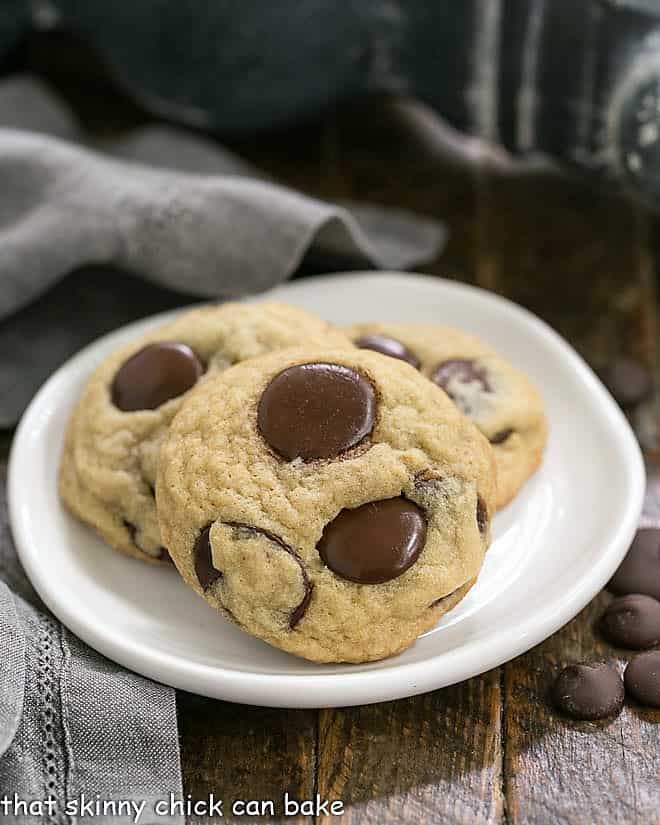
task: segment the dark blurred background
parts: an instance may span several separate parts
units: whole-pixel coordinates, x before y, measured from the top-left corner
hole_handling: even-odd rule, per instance
[[[654,373],[656,364],[656,263],[660,252],[653,196],[655,99],[648,98],[657,52],[656,3],[595,1],[428,3],[348,3],[342,13],[321,2],[300,4],[287,16],[290,4],[254,4],[221,4],[212,15],[210,4],[154,0],[129,7],[89,2],[36,3],[29,22],[22,18],[23,2],[13,0],[0,9],[0,33],[13,32],[5,41],[2,76],[32,73],[69,103],[85,129],[98,138],[119,135],[153,122],[174,124],[231,149],[278,181],[325,199],[362,201],[405,208],[447,222],[451,236],[440,257],[424,268],[426,272],[471,282],[507,295],[538,313],[562,332],[600,370],[622,355],[632,357]],[[72,291],[91,313],[113,298],[105,279],[77,281],[75,275],[45,300],[70,304]],[[135,290],[134,317],[186,302],[190,296],[154,289],[146,293],[129,274],[118,274],[124,290]],[[645,126],[646,154],[623,170],[621,157],[640,139],[640,132],[606,152],[608,138],[625,136],[629,119]],[[219,13],[230,22],[220,49],[211,35]],[[655,418],[645,415],[640,438],[655,446]],[[649,113],[643,121],[636,106],[645,94]],[[611,111],[622,118],[617,128],[605,129]],[[209,62],[215,53],[219,69],[209,77]],[[620,86],[631,106],[622,105]]]

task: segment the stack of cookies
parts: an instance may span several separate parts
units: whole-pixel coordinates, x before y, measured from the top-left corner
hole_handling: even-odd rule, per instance
[[[60,495],[72,514],[96,529],[113,548],[151,564],[174,564],[185,582],[217,610],[247,632],[283,650],[317,662],[367,662],[400,653],[464,597],[478,577],[490,539],[490,521],[496,509],[509,502],[540,463],[547,435],[541,399],[529,380],[478,339],[452,328],[418,324],[362,324],[341,331],[295,306],[265,303],[210,306],[187,312],[111,355],[91,377],[73,414],[66,437],[60,472]]]

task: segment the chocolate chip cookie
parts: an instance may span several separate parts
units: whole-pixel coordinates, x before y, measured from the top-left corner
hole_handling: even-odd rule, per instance
[[[160,445],[179,406],[191,388],[240,361],[281,348],[308,342],[312,345],[351,346],[343,334],[301,309],[277,303],[251,304],[228,304],[195,309],[148,333],[106,358],[90,379],[76,407],[67,432],[60,473],[60,494],[68,509],[81,520],[93,526],[113,547],[137,558],[152,562],[170,562],[157,523],[154,490]]]
[[[358,347],[374,350],[405,362],[420,371],[445,391],[463,413],[470,417],[492,445],[498,472],[498,508],[505,506],[517,493],[527,479],[539,467],[547,438],[547,425],[540,396],[529,380],[478,338],[453,328],[424,324],[386,323],[365,323],[350,327],[346,332]]]
[[[316,662],[362,662],[384,658],[405,649],[466,594],[479,573],[489,541],[490,520],[495,506],[495,476],[492,450],[486,439],[437,386],[403,363],[366,350],[305,348],[278,352],[240,364],[200,384],[181,405],[161,449],[157,486],[158,513],[163,538],[182,576],[205,600],[248,632],[277,647]]]

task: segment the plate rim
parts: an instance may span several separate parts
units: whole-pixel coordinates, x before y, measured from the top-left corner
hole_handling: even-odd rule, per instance
[[[8,464],[7,485],[9,520],[19,558],[39,597],[60,621],[87,644],[115,662],[147,677],[190,692],[237,703],[286,708],[310,708],[358,705],[404,698],[459,682],[490,670],[531,649],[567,623],[602,589],[620,562],[636,530],[643,503],[645,472],[641,449],[623,413],[585,361],[555,330],[533,313],[510,300],[478,287],[442,278],[399,272],[363,272],[357,271],[293,281],[245,300],[287,300],[287,294],[307,285],[331,287],[347,280],[373,284],[385,281],[421,285],[467,294],[516,314],[532,334],[543,337],[556,355],[575,370],[580,378],[602,403],[598,405],[625,461],[629,494],[616,531],[610,538],[588,577],[582,576],[560,601],[555,600],[534,612],[518,625],[515,642],[510,639],[511,628],[497,631],[486,639],[474,640],[451,651],[452,668],[445,674],[446,651],[415,662],[397,663],[395,659],[385,668],[357,672],[298,674],[270,674],[184,660],[181,656],[140,646],[134,639],[118,638],[104,625],[92,626],[76,615],[75,609],[57,600],[55,590],[37,563],[38,550],[31,548],[29,528],[21,512],[21,482],[34,421],[44,415],[42,408],[61,382],[98,346],[131,333],[133,329],[159,323],[191,307],[167,311],[132,322],[91,342],[61,365],[40,387],[22,416],[14,436]]]

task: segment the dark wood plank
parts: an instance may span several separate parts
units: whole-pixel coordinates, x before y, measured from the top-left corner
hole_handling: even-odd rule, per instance
[[[224,801],[223,818],[192,815],[188,820],[189,825],[207,825],[218,822],[234,823],[257,822],[263,825],[282,822],[305,825],[312,822],[312,817],[304,816],[283,817],[283,796],[286,792],[294,800],[308,800],[313,798],[315,781],[317,711],[295,711],[250,707],[215,701],[179,692],[178,701],[184,793],[189,794],[193,800],[206,800],[211,793]],[[276,815],[272,816],[266,811],[262,816],[232,816],[232,806],[236,800],[273,801]]]
[[[589,823],[606,822],[610,825],[652,824],[660,822],[660,787],[657,764],[660,742],[660,711],[644,710],[628,705],[616,720],[600,722],[577,722],[564,719],[552,709],[546,698],[555,674],[569,662],[602,660],[615,661],[621,670],[627,657],[624,651],[616,651],[600,640],[592,627],[610,596],[603,593],[566,627],[537,648],[505,666],[505,787],[508,821],[513,825],[535,823]]]
[[[656,363],[655,317],[657,312],[648,239],[648,218],[621,198],[597,193],[577,181],[569,180],[547,169],[513,175],[491,170],[483,189],[479,282],[531,308],[564,334],[597,369],[621,354],[631,355],[653,368]],[[660,788],[655,764],[660,743],[659,714],[627,706],[617,720],[599,723],[581,723],[563,719],[548,702],[548,691],[559,668],[572,661],[614,660],[622,670],[627,655],[608,646],[594,633],[593,624],[610,596],[602,594],[571,623],[540,646],[504,667],[504,769],[507,818],[510,823],[660,822]],[[647,426],[655,413],[646,413]],[[636,412],[633,422],[642,421]]]
[[[531,165],[513,170],[492,168],[484,185],[480,210],[481,240],[477,281],[507,296],[540,315],[562,334],[597,368],[621,353],[631,354],[651,363],[655,353],[654,322],[655,308],[648,271],[643,278],[642,271],[648,264],[646,241],[648,229],[646,216],[621,197],[596,191],[581,180],[568,177],[545,165]]]
[[[346,813],[341,818],[321,817],[320,823],[342,822],[352,825],[418,825],[422,823],[500,823],[503,815],[499,671],[495,670],[483,676],[453,687],[405,700],[363,707],[321,711],[319,728],[318,789],[322,797],[343,800]]]
[[[449,224],[450,236],[446,249],[438,260],[422,268],[426,272],[469,281],[474,281],[477,261],[476,255],[479,227],[477,221],[478,168],[476,163],[484,148],[474,140],[463,140],[441,122],[436,114],[418,102],[406,99],[381,97],[344,107],[334,115],[335,148],[333,158],[339,169],[333,177],[342,181],[341,196],[408,210],[433,217]]]

